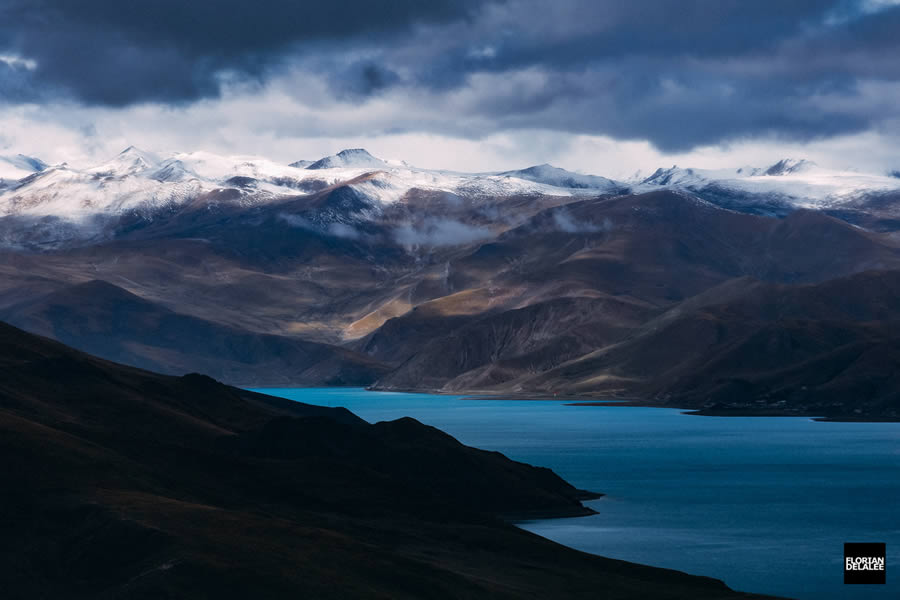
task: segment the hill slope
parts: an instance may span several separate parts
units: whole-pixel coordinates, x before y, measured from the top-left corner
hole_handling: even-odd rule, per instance
[[[197,371],[234,384],[270,386],[282,384],[367,385],[386,372],[386,367],[371,359],[342,348],[295,338],[253,333],[175,312],[139,297],[102,280],[94,280],[81,284],[73,285],[0,311],[0,319],[35,333],[53,338],[79,349],[104,358],[167,374]]]
[[[824,416],[834,419],[900,420],[900,322],[895,308],[900,304],[900,271],[862,273],[817,284],[794,286],[767,284],[747,279],[711,291],[644,324],[621,340],[514,384],[522,387],[571,393],[614,394],[700,409],[709,414],[800,414]],[[451,385],[466,386],[462,377]]]
[[[574,514],[585,511],[578,500],[583,495],[549,471],[510,461],[501,455],[467,448],[446,435],[408,419],[370,426],[343,409],[324,409],[236,390],[197,375],[173,378],[115,365],[0,323],[0,442],[7,476],[0,497],[0,527],[5,543],[0,551],[0,579],[10,597],[97,598],[201,597],[436,598],[635,598],[748,598],[713,580],[585,555],[523,532],[490,516],[495,513],[537,510]]]
[[[622,395],[650,402],[666,401],[683,406],[725,405],[737,410],[827,415],[837,418],[899,418],[893,398],[900,390],[891,369],[900,294],[898,251],[889,238],[866,232],[817,212],[799,210],[782,220],[725,211],[698,200],[668,191],[639,196],[592,199],[542,211],[517,228],[452,259],[447,268],[457,292],[416,306],[414,310],[390,319],[353,348],[397,366],[377,383],[378,388],[537,394]],[[833,363],[815,362],[799,368],[804,361],[823,358],[852,342],[860,345],[857,354],[841,354],[847,370],[858,355],[858,374],[826,391],[823,382],[832,380]],[[730,367],[719,361],[731,355]]]

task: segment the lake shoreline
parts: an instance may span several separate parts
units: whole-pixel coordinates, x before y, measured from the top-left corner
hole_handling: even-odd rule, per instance
[[[502,513],[497,516],[505,521],[514,524],[552,519],[573,519],[582,517],[586,517],[598,514],[599,512],[583,504],[583,503],[604,498],[607,494],[578,489],[576,499],[582,502],[581,508],[572,507],[565,509],[539,509],[527,511],[521,511],[513,513]]]
[[[585,503],[597,514],[508,514],[500,508],[499,515],[518,518],[511,524],[571,548],[632,563],[705,575],[724,582],[730,588],[804,600],[865,600],[895,596],[889,584],[886,596],[860,596],[842,586],[840,564],[841,543],[856,539],[900,544],[890,526],[893,518],[890,509],[900,498],[900,474],[896,462],[897,423],[871,422],[864,426],[835,421],[823,427],[810,415],[792,419],[767,419],[757,412],[754,419],[688,419],[696,414],[680,409],[624,400],[573,402],[574,397],[436,394],[337,388],[269,391],[302,402],[346,407],[370,422],[388,421],[407,414],[448,432],[465,444],[499,452],[517,461],[548,467],[579,489],[603,491],[603,501]],[[595,410],[578,410],[565,404],[588,404]],[[790,561],[778,559],[788,549]]]
[[[789,408],[767,407],[762,408],[746,407],[699,408],[690,406],[666,404],[636,397],[599,396],[591,394],[573,394],[559,395],[537,392],[527,392],[512,394],[508,392],[497,392],[485,390],[454,391],[408,388],[396,388],[386,389],[369,386],[366,391],[379,392],[438,395],[443,396],[459,396],[467,400],[555,401],[564,402],[566,406],[592,406],[665,408],[682,411],[686,414],[694,416],[733,417],[794,417],[807,418],[821,422],[900,423],[900,417],[895,417],[880,415],[863,416],[845,415],[824,415],[820,412],[798,408]]]
[[[330,386],[291,385],[269,386],[247,385],[241,384],[239,388],[260,390],[273,389],[362,389],[368,392],[385,393],[422,394],[459,397],[466,400],[535,401],[552,401],[563,402],[566,406],[587,407],[591,406],[664,408],[682,411],[685,414],[693,416],[728,417],[783,417],[806,418],[819,422],[889,423],[900,422],[900,417],[882,416],[824,415],[819,412],[805,410],[801,408],[784,408],[724,407],[719,409],[703,408],[665,404],[635,397],[617,397],[567,394],[562,396],[535,392],[516,393],[477,390],[456,392],[437,389],[359,387],[350,385]]]

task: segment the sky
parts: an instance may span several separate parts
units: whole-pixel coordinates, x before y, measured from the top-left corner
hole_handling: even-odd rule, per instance
[[[102,160],[131,145],[158,152],[202,150],[225,154],[261,155],[283,162],[318,158],[348,147],[364,147],[376,155],[425,167],[469,171],[513,169],[546,162],[576,171],[619,177],[673,165],[707,168],[771,164],[784,157],[806,158],[826,167],[885,173],[900,169],[900,0],[356,0],[307,2],[294,0],[0,0],[0,154],[25,153],[55,163],[85,164]]]

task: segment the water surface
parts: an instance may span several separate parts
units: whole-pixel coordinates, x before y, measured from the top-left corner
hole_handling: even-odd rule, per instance
[[[552,401],[471,400],[456,396],[370,392],[359,389],[326,388],[322,389],[269,389],[260,391],[313,404],[346,407],[371,422],[409,416],[444,430],[466,444],[502,452],[514,459],[549,467],[578,487],[608,494],[605,498],[587,503],[600,514],[584,518],[535,521],[522,524],[524,528],[569,546],[605,556],[720,578],[735,589],[813,600],[900,597],[900,423],[820,423],[806,418],[704,417],[686,415],[675,409],[612,406],[575,407]],[[888,586],[844,586],[842,582],[843,542],[870,541],[887,543]]]

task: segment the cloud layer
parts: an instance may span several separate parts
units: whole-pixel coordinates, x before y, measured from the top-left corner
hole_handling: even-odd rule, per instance
[[[275,68],[297,56],[318,52],[329,53],[328,47],[347,40],[378,40],[388,44],[393,36],[404,35],[413,24],[443,22],[467,17],[478,3],[456,0],[369,2],[297,2],[293,0],[267,0],[259,3],[240,0],[155,0],[149,3],[114,0],[0,0],[0,48],[13,56],[26,57],[37,64],[33,70],[6,68],[6,77],[27,80],[27,89],[37,97],[65,93],[85,103],[118,106],[147,101],[184,102],[217,96],[227,79],[263,82]]]
[[[247,3],[239,0],[127,2],[120,0],[0,0],[0,124],[40,113],[88,141],[92,134],[109,137],[116,119],[157,115],[153,128],[163,128],[188,119],[206,144],[225,144],[240,132],[215,131],[214,122],[240,112],[264,138],[340,139],[430,135],[442,139],[477,140],[529,131],[547,141],[579,136],[649,144],[655,153],[676,154],[713,146],[766,140],[782,144],[802,144],[860,136],[877,136],[890,146],[900,135],[900,3],[893,0],[682,0],[552,0],[398,0],[387,4],[362,1],[303,3],[287,0]]]

